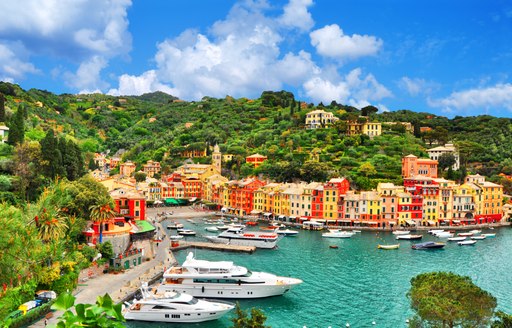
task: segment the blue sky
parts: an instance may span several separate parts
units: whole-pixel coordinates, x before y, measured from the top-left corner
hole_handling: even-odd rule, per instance
[[[371,104],[383,110],[409,109],[434,113],[450,117],[486,114],[512,118],[512,2],[503,0],[455,0],[451,1],[395,0],[316,0],[261,1],[161,0],[5,0],[0,2],[0,79],[20,84],[24,89],[37,88],[59,93],[84,93],[99,92],[115,95],[135,95],[160,90],[187,100],[198,100],[205,96],[222,97],[226,96],[256,98],[265,90],[291,90],[299,100],[316,103],[334,101],[359,107]]]

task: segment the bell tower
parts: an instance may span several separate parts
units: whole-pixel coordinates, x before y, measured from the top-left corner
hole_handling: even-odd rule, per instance
[[[218,171],[218,174],[221,174],[221,170],[222,154],[218,145],[217,143],[214,147],[214,150],[212,154],[212,164],[214,168]]]

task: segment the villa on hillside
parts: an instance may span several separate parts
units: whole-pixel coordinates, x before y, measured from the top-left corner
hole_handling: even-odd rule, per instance
[[[306,114],[305,126],[307,129],[311,129],[324,128],[339,120],[339,118],[335,117],[332,113],[321,110],[315,110]]]
[[[437,178],[437,174],[438,164],[437,160],[427,159],[422,159],[415,156],[411,154],[402,158],[402,178],[411,178],[417,176],[423,176],[433,178]]]
[[[260,166],[261,164],[267,160],[267,156],[262,155],[258,154],[252,154],[254,155],[247,156],[246,159],[246,163],[251,164],[256,168]]]
[[[439,160],[439,157],[444,154],[450,154],[454,156],[455,160],[455,162],[452,167],[453,170],[458,170],[460,166],[460,160],[458,151],[452,143],[448,143],[443,146],[440,146],[430,149],[427,150],[430,159],[435,160]]]

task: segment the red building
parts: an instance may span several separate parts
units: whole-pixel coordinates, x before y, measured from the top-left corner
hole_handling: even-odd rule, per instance
[[[262,155],[258,154],[253,154],[253,155],[246,157],[246,163],[251,164],[255,167],[257,167],[267,160],[267,156]]]
[[[312,190],[312,203],[311,218],[319,219],[323,219],[324,217],[324,190],[323,186],[319,185],[318,187]]]
[[[254,203],[254,192],[265,185],[266,183],[256,178],[249,178],[239,181],[231,181],[228,183],[229,193],[229,202],[231,207],[242,212],[244,212],[239,214],[246,214],[250,213],[253,209]]]
[[[120,216],[127,217],[137,220],[145,220],[146,208],[146,202],[145,197],[137,192],[124,189],[120,188],[121,189],[116,189],[110,192],[111,197],[114,199],[115,205],[114,210],[120,214]]]

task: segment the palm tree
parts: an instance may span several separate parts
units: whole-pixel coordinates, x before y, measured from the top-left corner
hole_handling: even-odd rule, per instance
[[[107,203],[105,204],[94,205],[89,208],[91,212],[90,214],[90,218],[93,222],[98,223],[99,223],[100,227],[100,236],[99,243],[102,243],[102,239],[103,225],[104,223],[108,222],[117,216],[117,213],[109,206],[111,205]]]
[[[29,222],[36,225],[40,239],[45,242],[57,241],[65,236],[68,230],[67,216],[57,203],[61,196],[63,200],[61,184],[57,183],[53,188],[47,188],[40,197],[35,207],[35,213],[32,212],[35,217]]]

